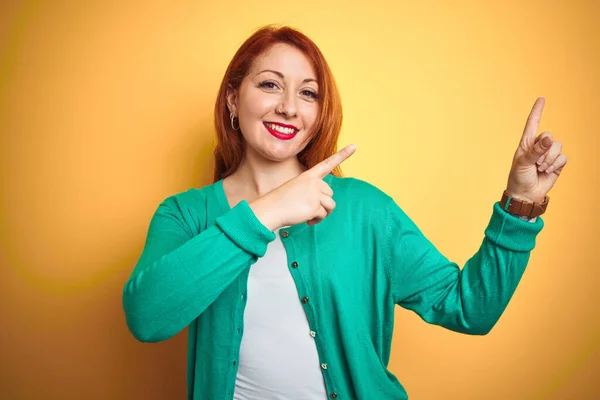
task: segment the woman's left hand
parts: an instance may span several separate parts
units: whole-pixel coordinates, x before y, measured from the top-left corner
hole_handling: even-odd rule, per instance
[[[539,97],[534,104],[529,116],[519,145],[513,158],[513,162],[508,179],[506,192],[510,196],[522,200],[539,203],[543,202],[545,196],[554,185],[567,162],[567,155],[561,154],[562,144],[554,140],[552,134],[548,132],[544,132],[536,137],[545,101],[544,97]]]

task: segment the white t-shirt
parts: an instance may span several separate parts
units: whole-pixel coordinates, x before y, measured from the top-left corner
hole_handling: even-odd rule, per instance
[[[275,240],[268,244],[266,254],[250,267],[244,321],[244,332],[242,337],[236,382],[234,400],[326,400],[327,395],[316,346],[293,279],[289,270],[286,252],[277,230]]]

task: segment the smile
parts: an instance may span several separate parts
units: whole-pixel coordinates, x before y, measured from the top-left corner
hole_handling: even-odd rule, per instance
[[[263,122],[265,128],[275,137],[281,140],[290,140],[295,137],[299,130],[296,127],[288,125],[278,124],[270,122]]]

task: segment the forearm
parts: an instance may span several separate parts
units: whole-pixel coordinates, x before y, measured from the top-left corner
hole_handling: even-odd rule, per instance
[[[235,245],[216,227],[211,227],[172,252],[154,260],[141,259],[137,273],[127,281],[123,294],[123,305],[128,325],[132,333],[141,341],[155,342],[167,339],[178,333],[203,312],[216,298],[251,262],[253,256]]]
[[[168,252],[164,251],[164,243],[175,237],[179,242],[184,239],[180,235],[167,229],[165,224],[152,226],[149,236],[149,240],[130,278],[125,285],[123,293],[123,306],[128,326],[135,337],[139,340],[147,342],[155,342],[167,339],[177,334],[209,307],[214,301],[244,269],[249,267],[260,256],[264,254],[268,242],[274,239],[274,234],[269,231],[256,220],[247,206],[239,205],[234,209],[217,219],[217,223]]]
[[[493,214],[479,249],[466,263],[462,270],[454,263],[438,252],[434,245],[423,237],[412,223],[404,223],[405,231],[400,231],[400,244],[395,258],[399,263],[399,271],[403,273],[395,279],[397,296],[401,305],[416,312],[426,321],[459,332],[471,334],[486,334],[498,320],[512,297],[528,263],[531,251],[534,247],[536,234],[543,228],[543,221],[539,220],[534,223],[526,223],[504,212],[496,203]]]
[[[513,295],[523,275],[535,244],[535,235],[543,225],[539,222],[533,221],[526,225],[513,220],[515,216],[497,212],[501,207],[494,207],[494,213],[490,222],[485,231],[485,236],[479,249],[466,263],[460,274],[455,292],[456,298],[448,300],[458,306],[461,314],[457,320],[464,324],[450,328],[466,329],[466,333],[480,334],[489,332],[501,316]]]
[[[499,320],[515,291],[523,275],[529,260],[530,252],[511,251],[497,245],[485,238],[478,252],[467,261],[446,300],[448,308],[456,310],[449,313],[450,318],[445,318],[446,328],[470,334],[487,334]]]

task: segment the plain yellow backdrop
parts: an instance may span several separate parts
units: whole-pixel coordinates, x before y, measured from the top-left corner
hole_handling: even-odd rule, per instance
[[[495,201],[500,199],[525,120],[537,96],[545,96],[546,104],[539,133],[550,130],[570,160],[550,195],[550,204],[527,270],[511,303],[493,331],[484,337],[460,335],[422,322],[416,315],[398,307],[390,370],[399,377],[412,399],[600,399],[600,311],[598,177],[600,94],[600,7],[598,1],[367,1],[211,1],[111,2],[91,1],[6,1],[0,7],[0,108],[2,205],[1,209],[0,342],[1,355],[0,396],[4,399],[170,399],[185,398],[186,331],[161,344],[138,344],[127,330],[121,306],[121,290],[141,252],[149,221],[159,203],[170,194],[211,183],[212,113],[216,93],[226,67],[239,45],[259,26],[270,23],[289,24],[308,34],[322,49],[339,83],[345,114],[340,144],[357,143],[357,153],[343,165],[345,174],[369,181],[393,196],[441,252],[461,266],[478,250]]]

